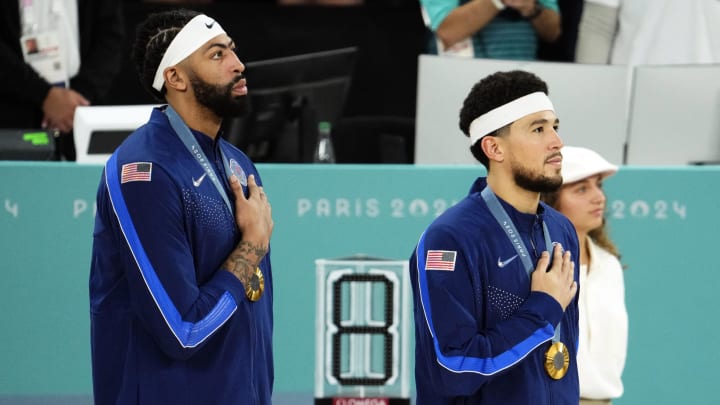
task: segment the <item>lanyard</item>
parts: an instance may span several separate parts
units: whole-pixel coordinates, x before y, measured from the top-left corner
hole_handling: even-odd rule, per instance
[[[210,179],[223,199],[231,214],[234,213],[226,191],[222,185],[205,154],[188,127],[174,109],[169,104],[165,112],[172,127],[182,141],[185,146],[204,170],[209,179]],[[224,168],[226,173],[232,173],[227,159],[220,146],[218,148],[223,161]]]
[[[522,261],[529,278],[534,270],[534,267],[527,250],[517,230],[509,216],[500,203],[496,196],[492,191],[488,185],[481,192],[482,199],[484,199],[491,213],[506,234]],[[546,249],[551,249],[552,243],[547,226],[543,220],[543,232],[546,244]],[[560,324],[557,324],[553,338],[553,342],[559,341],[560,333]]]
[[[529,277],[535,268],[531,260],[528,252],[515,226],[502,206],[496,196],[492,191],[488,185],[482,190],[481,194],[493,216],[503,229],[522,261]],[[546,244],[546,249],[550,249],[552,244],[546,224],[543,221],[543,232]]]

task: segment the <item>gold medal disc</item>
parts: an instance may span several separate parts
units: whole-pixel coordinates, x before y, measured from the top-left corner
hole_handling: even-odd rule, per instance
[[[544,365],[547,372],[550,377],[557,380],[562,379],[568,371],[570,359],[567,347],[561,342],[557,341],[552,343],[546,354],[545,364]]]
[[[264,290],[264,278],[262,272],[258,266],[253,275],[248,283],[245,287],[245,291],[246,295],[249,300],[254,302],[259,300],[263,294]]]

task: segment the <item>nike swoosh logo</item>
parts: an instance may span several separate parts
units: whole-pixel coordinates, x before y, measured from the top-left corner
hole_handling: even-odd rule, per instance
[[[194,177],[192,178],[193,184],[195,187],[199,187],[203,181],[207,174],[208,173],[204,173],[201,177],[196,180],[195,181]]]
[[[499,268],[503,268],[509,264],[513,261],[519,256],[517,254],[504,261],[503,262],[499,256],[498,259],[497,264]]]
[[[209,23],[205,23],[205,26],[209,29],[210,29],[214,26],[215,22],[216,21],[212,21],[212,23],[208,24]]]

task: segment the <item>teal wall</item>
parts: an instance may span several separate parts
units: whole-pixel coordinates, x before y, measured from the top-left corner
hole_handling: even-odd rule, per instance
[[[711,386],[719,376],[720,354],[708,344],[720,340],[720,327],[713,303],[720,283],[720,266],[714,258],[720,226],[719,199],[720,167],[647,168],[623,167],[617,175],[606,181],[610,227],[626,265],[627,303],[630,316],[630,336],[628,360],[624,378],[627,394],[615,404],[647,404],[710,403]],[[0,314],[0,397],[86,395],[91,392],[89,339],[88,279],[92,232],[94,196],[101,172],[101,166],[79,166],[69,163],[24,163],[0,162]],[[315,380],[309,369],[314,365],[315,260],[362,253],[394,259],[407,259],[422,229],[442,210],[462,197],[475,177],[483,172],[479,166],[367,166],[259,165],[272,206],[276,226],[272,241],[275,288],[275,340],[276,393],[312,393]]]

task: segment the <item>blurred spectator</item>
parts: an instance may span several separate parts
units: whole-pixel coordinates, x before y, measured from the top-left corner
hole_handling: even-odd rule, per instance
[[[627,64],[631,65],[650,64],[705,64],[720,63],[720,0],[621,0],[619,12],[619,28],[611,58],[612,64]]]
[[[561,33],[561,26],[557,0],[420,0],[426,25],[433,33],[428,48],[429,53],[444,54],[457,56],[500,59],[533,60],[537,58],[538,38],[547,42],[555,42]]]
[[[577,358],[580,387],[580,405],[595,405],[610,404],[612,399],[621,397],[623,391],[622,374],[626,360],[628,333],[628,316],[625,304],[625,285],[618,250],[607,233],[605,215],[607,201],[602,186],[604,179],[616,173],[618,168],[590,149],[579,147],[564,146],[561,151],[563,156],[562,165],[563,184],[559,190],[541,195],[544,201],[568,217],[576,230],[580,247],[579,268],[580,277],[579,304],[579,347]]]
[[[558,0],[559,11],[561,18],[561,34],[556,41],[552,42],[540,41],[538,51],[538,59],[546,61],[571,62],[575,62],[579,26],[585,5],[585,1],[581,0]]]
[[[606,64],[610,63],[610,57],[617,32],[618,22],[618,11],[622,0],[584,0],[585,5],[583,13],[580,23],[576,53],[576,62],[581,63]]]
[[[0,128],[48,128],[55,136],[57,159],[75,160],[75,151],[72,131],[75,107],[98,102],[106,94],[121,65],[124,28],[121,0],[16,0],[0,2],[0,56],[3,62],[0,71],[7,82],[0,89]]]

